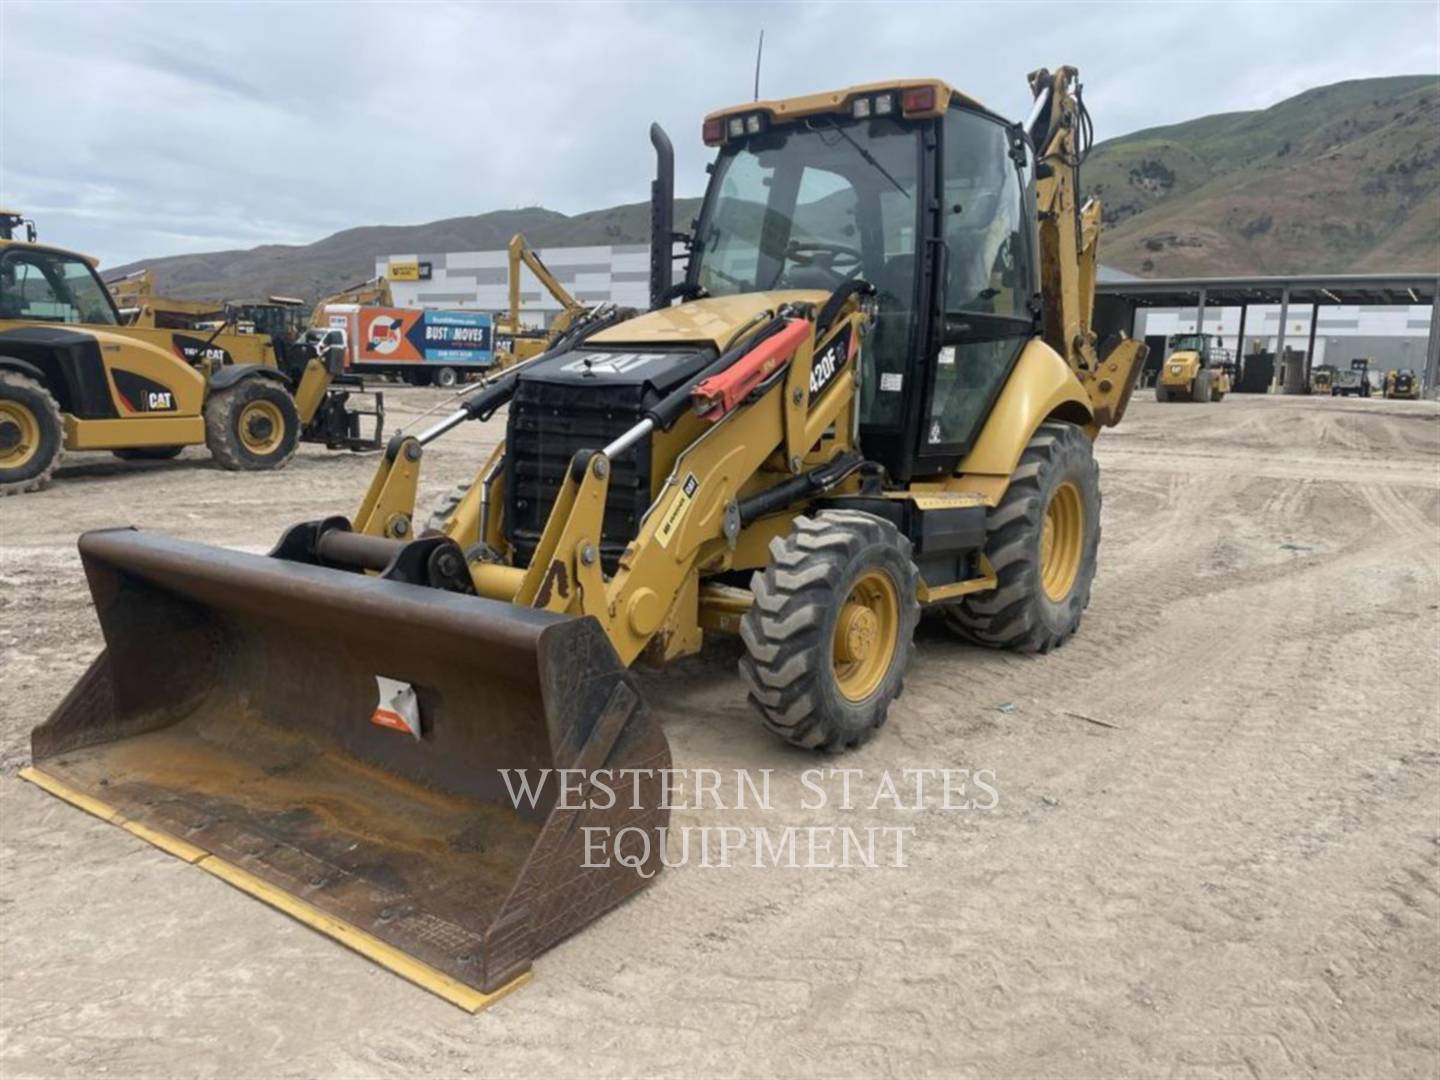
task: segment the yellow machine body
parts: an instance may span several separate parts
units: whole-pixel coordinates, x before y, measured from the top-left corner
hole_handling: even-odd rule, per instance
[[[1233,359],[1230,353],[1220,347],[1217,339],[1207,334],[1185,334],[1171,339],[1172,351],[1162,364],[1156,382],[1156,396],[1159,401],[1190,401],[1195,402],[1220,401],[1232,388]]]

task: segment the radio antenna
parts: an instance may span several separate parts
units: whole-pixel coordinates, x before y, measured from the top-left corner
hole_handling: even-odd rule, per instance
[[[754,100],[759,101],[759,94],[761,63],[763,52],[764,31],[762,27],[759,34],[755,67],[754,90]]]

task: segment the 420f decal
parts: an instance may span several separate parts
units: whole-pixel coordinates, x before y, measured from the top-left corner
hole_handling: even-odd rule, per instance
[[[810,401],[814,402],[834,381],[836,377],[844,367],[849,357],[852,333],[852,327],[848,322],[843,329],[833,337],[829,343],[815,355],[812,364],[809,392]]]

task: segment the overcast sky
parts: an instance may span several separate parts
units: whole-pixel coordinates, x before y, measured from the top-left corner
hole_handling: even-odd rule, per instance
[[[652,167],[647,124],[660,120],[677,144],[677,191],[699,195],[708,153],[699,140],[703,112],[750,98],[757,33],[766,29],[761,96],[786,96],[891,76],[941,76],[1003,114],[1020,119],[1029,105],[1024,73],[1041,65],[1078,64],[1100,139],[1211,113],[1265,107],[1310,87],[1358,77],[1440,72],[1440,3],[1040,3],[726,4],[202,3],[139,4],[0,1],[0,202],[35,216],[44,239],[98,255],[107,266],[146,256],[314,240],[351,225],[411,223],[536,204],[569,213],[645,199]]]

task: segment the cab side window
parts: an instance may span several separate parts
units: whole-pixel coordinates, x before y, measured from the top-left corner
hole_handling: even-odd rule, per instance
[[[1034,288],[1032,217],[1026,204],[1034,198],[1028,182],[1028,156],[1020,167],[1012,155],[1012,131],[994,119],[968,110],[953,110],[946,115],[942,133],[943,203],[945,252],[944,321],[938,354],[933,361],[928,411],[921,437],[921,452],[958,452],[969,447],[1018,353],[1035,330],[1029,304]]]

